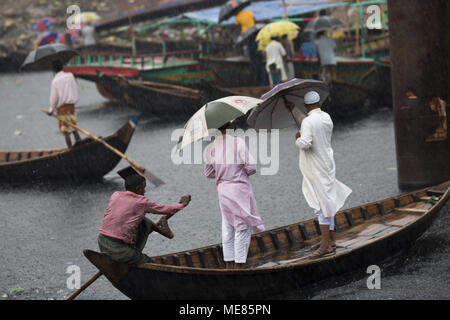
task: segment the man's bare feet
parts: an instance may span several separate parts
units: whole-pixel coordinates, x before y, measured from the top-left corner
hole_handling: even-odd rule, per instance
[[[152,226],[154,230],[155,231],[168,238],[171,239],[175,236],[174,235],[169,226],[167,220],[167,218],[163,216],[160,219],[157,223]]]

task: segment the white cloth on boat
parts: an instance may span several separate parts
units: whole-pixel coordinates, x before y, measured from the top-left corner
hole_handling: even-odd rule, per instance
[[[329,230],[334,230],[334,228],[335,222],[334,217],[324,217],[324,216],[321,210],[314,210],[315,214],[316,215],[318,219],[319,225],[329,225]]]
[[[303,194],[309,206],[314,209],[322,211],[324,217],[333,217],[336,213],[344,204],[352,190],[340,181],[336,179],[335,174],[336,169],[335,164],[333,150],[331,146],[331,139],[333,127],[333,123],[328,113],[327,113],[318,108],[308,112],[307,117],[302,122],[300,131],[301,135],[294,143],[300,148],[299,163],[300,170],[303,176],[302,189]]]
[[[228,223],[227,219],[222,215],[222,239],[223,253],[224,261],[233,261],[236,263],[244,263],[246,262],[252,234],[251,228],[235,232],[235,231],[232,225]]]

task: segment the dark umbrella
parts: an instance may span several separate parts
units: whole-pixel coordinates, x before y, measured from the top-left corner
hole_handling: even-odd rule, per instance
[[[265,26],[265,24],[257,24],[253,26],[245,31],[244,33],[240,34],[236,40],[235,45],[237,47],[243,45],[248,41],[252,39],[250,38],[257,33],[261,28]]]
[[[263,101],[255,108],[251,112],[247,120],[247,124],[256,129],[281,129],[292,125],[296,123],[292,113],[299,111],[306,116],[306,110],[304,106],[304,95],[310,91],[316,91],[320,96],[320,105],[326,100],[329,94],[329,87],[325,82],[321,81],[306,79],[298,79],[294,78],[286,82],[281,83],[277,85],[271,90],[260,97]],[[297,110],[290,111],[286,106],[286,101],[292,102]],[[301,124],[297,122],[298,127]]]
[[[40,69],[45,68],[50,69],[52,61],[59,60],[64,64],[68,62],[72,57],[78,55],[76,51],[62,44],[48,44],[40,47],[36,49],[29,53],[25,60],[20,68],[22,70],[31,70],[35,68]]]
[[[304,30],[304,32],[314,32],[314,33],[322,31],[326,31],[330,30],[344,27],[343,23],[339,20],[335,18],[328,16],[320,16],[308,22]]]
[[[229,18],[234,15],[245,7],[251,4],[252,3],[248,0],[230,0],[222,6],[219,13],[219,23]]]

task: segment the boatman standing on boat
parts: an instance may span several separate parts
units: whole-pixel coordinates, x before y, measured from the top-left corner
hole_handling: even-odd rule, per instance
[[[300,148],[299,162],[300,170],[303,176],[302,189],[303,194],[309,206],[314,209],[315,213],[318,218],[322,237],[320,244],[316,246],[317,250],[312,253],[309,257],[319,257],[329,255],[335,253],[336,245],[334,237],[334,217],[337,212],[344,204],[352,190],[335,178],[335,173],[336,169],[331,141],[333,127],[333,123],[328,113],[325,112],[320,109],[320,97],[318,93],[314,91],[310,91],[304,95],[304,103],[308,113],[301,123],[301,129],[296,135],[296,146]],[[295,104],[287,103],[287,107],[292,110]]]
[[[48,112],[49,117],[56,112],[58,119],[59,119],[58,124],[60,132],[64,135],[68,149],[73,146],[69,135],[73,133],[76,142],[81,140],[78,131],[61,120],[64,120],[74,125],[77,124],[75,109],[75,105],[78,101],[78,87],[74,76],[72,73],[63,71],[63,64],[59,61],[54,61],[52,64],[53,71],[56,73],[52,81],[50,95],[50,106]]]
[[[126,191],[120,191],[114,192],[109,201],[108,206],[104,215],[103,221],[98,238],[98,244],[101,251],[107,254],[114,260],[131,264],[136,264],[150,262],[150,257],[142,253],[142,251],[146,244],[148,236],[153,230],[169,238],[173,238],[173,234],[167,223],[167,218],[186,207],[189,203],[191,198],[190,195],[182,196],[179,204],[173,205],[163,205],[154,202],[145,197],[146,180],[130,167],[121,171],[125,174],[121,174],[125,179],[125,185]],[[156,224],[144,216],[148,213],[165,215]]]
[[[218,129],[223,133],[215,139],[205,150],[206,158],[206,162],[204,172],[207,178],[215,179],[218,193],[220,207],[222,215],[222,239],[224,260],[227,268],[234,268],[239,269],[246,263],[252,232],[259,232],[264,231],[264,225],[258,211],[249,176],[256,173],[256,164],[253,158],[248,151],[244,140],[226,133],[227,129],[233,129],[230,122]]]

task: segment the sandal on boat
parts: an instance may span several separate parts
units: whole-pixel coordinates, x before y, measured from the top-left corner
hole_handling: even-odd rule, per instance
[[[315,250],[319,249],[319,248],[321,244],[320,242],[318,243],[317,243],[311,246],[310,249],[311,251],[315,251]],[[335,244],[331,246],[335,251],[337,247],[337,245],[336,244]]]
[[[318,258],[330,256],[335,254],[336,253],[336,249],[334,248],[330,251],[325,250],[320,247],[314,252],[307,256],[310,258]]]
[[[170,239],[174,237],[174,235],[169,226],[166,217],[161,217],[159,221],[154,225],[155,229],[154,230],[164,236]]]

